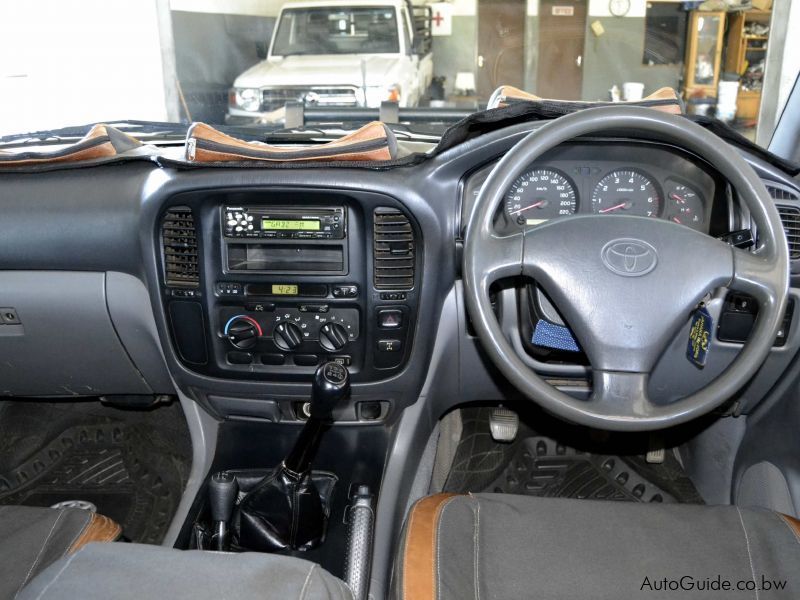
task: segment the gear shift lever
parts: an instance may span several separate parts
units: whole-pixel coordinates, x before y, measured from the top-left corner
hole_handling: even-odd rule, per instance
[[[309,471],[311,462],[316,454],[323,434],[332,421],[332,413],[337,404],[348,395],[350,390],[349,372],[344,366],[334,362],[328,362],[317,368],[312,385],[312,393],[310,407],[310,416],[302,430],[292,450],[283,463],[288,472],[299,477]]]
[[[259,482],[241,501],[234,517],[238,545],[243,549],[268,552],[290,549],[295,550],[307,550],[315,547],[323,540],[328,516],[311,473],[311,464],[318,450],[321,439],[333,421],[333,413],[338,404],[347,397],[350,389],[349,371],[342,364],[327,361],[317,369],[312,385],[310,415],[286,459]]]
[[[233,511],[238,488],[237,482],[234,476],[225,470],[212,475],[208,483],[209,500],[211,517],[215,525],[214,537],[216,541],[216,550],[221,551],[227,550],[228,536],[228,525]]]

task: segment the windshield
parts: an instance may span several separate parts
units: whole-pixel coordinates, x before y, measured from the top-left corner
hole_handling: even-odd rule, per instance
[[[186,128],[192,121],[268,132],[286,128],[287,104],[304,106],[302,124],[318,130],[351,129],[378,118],[382,102],[398,103],[400,121],[411,131],[439,133],[462,116],[486,109],[497,89],[507,85],[540,98],[593,102],[648,101],[648,95],[673,89],[690,114],[715,116],[760,145],[768,145],[800,69],[800,0],[710,0],[703,2],[657,0],[455,0],[443,2],[399,0],[27,0],[23,2],[0,2],[0,136],[89,124],[141,120],[174,123]]]
[[[291,9],[283,12],[278,25],[272,52],[276,56],[319,54],[337,55],[341,54],[372,53],[378,54],[399,52],[399,43],[396,13],[394,7],[327,7],[325,8]]]

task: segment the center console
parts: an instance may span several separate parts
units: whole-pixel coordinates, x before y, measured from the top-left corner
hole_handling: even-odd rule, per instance
[[[307,381],[321,363],[332,360],[348,367],[354,383],[384,379],[403,369],[412,345],[421,270],[421,241],[416,224],[394,199],[374,193],[327,190],[267,189],[196,192],[176,195],[160,219],[161,289],[173,344],[184,366],[200,374],[229,379],[255,379],[274,381]]]

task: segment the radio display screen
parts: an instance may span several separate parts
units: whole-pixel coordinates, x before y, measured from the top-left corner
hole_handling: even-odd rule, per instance
[[[316,219],[302,220],[292,220],[270,219],[261,219],[261,230],[284,230],[307,231],[320,231],[320,220]]]
[[[296,284],[271,284],[272,295],[298,295],[299,291],[299,286]]]

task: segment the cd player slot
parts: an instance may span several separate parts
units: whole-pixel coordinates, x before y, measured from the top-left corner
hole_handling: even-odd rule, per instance
[[[346,274],[344,245],[302,244],[294,244],[228,243],[227,248],[227,268],[228,272],[291,273],[313,273]]]

